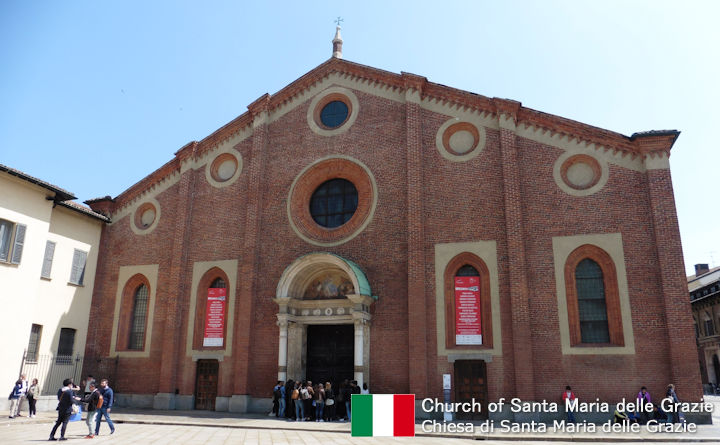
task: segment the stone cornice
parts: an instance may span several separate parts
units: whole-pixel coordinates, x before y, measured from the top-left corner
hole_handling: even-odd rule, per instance
[[[361,86],[365,90],[376,91],[385,97],[419,100],[422,107],[431,111],[452,116],[467,114],[479,115],[492,128],[501,127],[515,131],[524,138],[530,135],[541,135],[539,142],[560,139],[606,151],[612,151],[615,156],[643,159],[656,156],[667,158],[678,133],[669,131],[637,133],[630,137],[621,134],[568,119],[523,107],[521,103],[513,100],[493,98],[430,82],[425,77],[405,72],[398,74],[337,58],[331,58],[272,95],[265,94],[249,105],[247,111],[200,141],[187,144],[176,153],[176,157],[116,197],[112,212],[125,207],[143,193],[161,182],[170,180],[172,175],[191,167],[197,168],[196,161],[220,145],[239,135],[243,139],[252,135],[253,127],[264,122],[272,123],[275,110],[281,110],[276,116],[283,115],[287,106],[297,99],[307,100],[306,93],[328,78],[344,79]]]

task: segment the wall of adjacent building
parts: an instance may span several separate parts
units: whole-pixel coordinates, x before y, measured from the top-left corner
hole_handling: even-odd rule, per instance
[[[0,323],[0,336],[3,340],[3,346],[0,352],[0,381],[9,388],[17,379],[21,369],[23,354],[28,346],[32,324],[42,325],[42,329],[38,351],[39,357],[45,357],[56,353],[61,328],[71,328],[76,330],[73,355],[84,353],[91,299],[98,254],[98,247],[102,222],[98,220],[60,206],[53,206],[53,201],[45,199],[54,193],[18,178],[2,174],[0,180],[0,218],[27,226],[21,261],[19,265],[0,263],[0,304],[5,311],[4,323]],[[75,248],[88,252],[83,286],[69,284],[73,254]],[[47,240],[56,242],[50,279],[41,278]],[[26,370],[29,381],[37,377],[44,386],[48,370],[47,366],[27,365]],[[46,365],[50,365],[53,361],[45,358]]]

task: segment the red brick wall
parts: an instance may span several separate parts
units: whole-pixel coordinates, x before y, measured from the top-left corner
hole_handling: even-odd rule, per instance
[[[699,380],[689,304],[677,303],[687,300],[676,219],[666,224],[657,215],[675,214],[669,177],[661,170],[645,174],[611,165],[609,181],[598,193],[585,197],[571,197],[560,190],[553,180],[553,164],[563,151],[505,133],[508,152],[502,157],[501,131],[488,129],[485,149],[470,161],[457,163],[444,160],[435,147],[436,130],[450,117],[356,91],[361,111],[350,130],[332,137],[316,135],[307,126],[308,101],[278,120],[255,130],[255,135],[236,146],[244,158],[241,179],[226,188],[215,188],[206,182],[204,169],[185,171],[180,182],[156,196],[162,212],[158,226],[148,235],[136,236],[129,228],[131,214],[104,228],[86,353],[108,355],[119,266],[159,263],[159,275],[150,358],[120,358],[116,390],[123,393],[194,392],[195,364],[185,353],[193,262],[239,259],[232,355],[220,363],[219,395],[245,394],[267,398],[277,376],[278,328],[276,324],[277,305],[272,301],[283,270],[301,255],[327,250],[356,262],[364,271],[378,300],[371,308],[370,383],[374,393],[417,391],[418,396],[441,396],[442,373],[452,373],[452,364],[436,353],[435,275],[434,244],[486,240],[497,241],[501,310],[502,354],[487,365],[489,399],[518,396],[556,400],[566,384],[571,384],[582,399],[631,397],[644,384],[656,395],[673,379],[682,398],[699,398]],[[636,356],[568,356],[561,353],[552,243],[552,236],[622,232],[631,304]],[[368,166],[378,185],[378,203],[372,222],[355,238],[336,247],[322,248],[305,243],[290,228],[285,204],[291,184],[301,170],[321,157],[340,154],[356,158]],[[672,245],[667,249],[656,249],[656,236]],[[663,208],[652,209],[650,193]],[[409,304],[425,303],[423,310],[412,309]],[[262,112],[263,103],[255,103],[256,112]],[[671,358],[685,363],[670,365]]]

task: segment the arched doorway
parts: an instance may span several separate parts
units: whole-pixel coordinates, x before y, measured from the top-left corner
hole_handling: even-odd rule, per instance
[[[368,281],[361,269],[351,261],[331,253],[312,253],[299,258],[286,268],[279,281],[275,301],[279,305],[277,317],[279,329],[278,380],[309,379],[315,381],[352,379],[357,380],[359,385],[369,381],[369,367],[370,307],[377,298],[372,295]]]

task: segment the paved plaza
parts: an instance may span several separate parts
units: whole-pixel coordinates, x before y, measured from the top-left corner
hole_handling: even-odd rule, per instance
[[[416,438],[360,438],[350,436],[350,424],[341,422],[324,423],[308,422],[290,422],[267,416],[200,411],[113,410],[111,415],[116,424],[116,434],[110,435],[106,422],[101,425],[101,435],[89,443],[112,442],[119,444],[170,444],[174,445],[193,444],[201,445],[242,444],[274,445],[281,444],[305,444],[309,445],[330,444],[381,444],[394,443],[431,444],[473,444],[473,439],[493,444],[512,444],[549,442],[553,444],[593,442],[618,443],[656,442],[663,443],[720,443],[720,397],[708,397],[717,407],[713,413],[713,425],[698,425],[697,433],[651,433],[645,432],[620,434],[563,434],[559,433],[525,434],[433,434],[423,433],[420,424],[416,425]],[[14,419],[0,418],[0,445],[46,442],[56,416],[56,412],[42,412],[34,419],[23,417]],[[84,422],[70,422],[66,436],[71,441],[83,441],[87,430]]]

